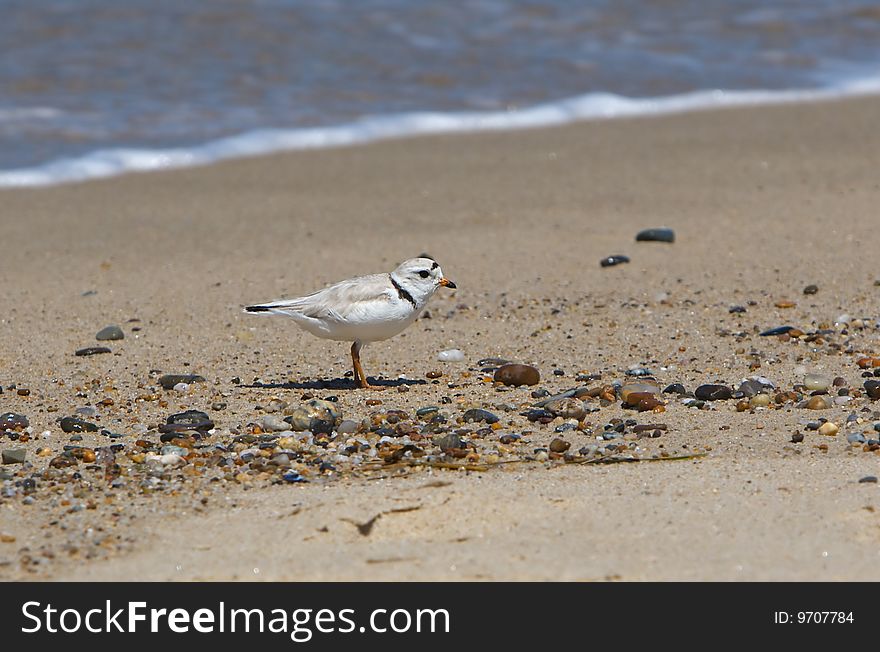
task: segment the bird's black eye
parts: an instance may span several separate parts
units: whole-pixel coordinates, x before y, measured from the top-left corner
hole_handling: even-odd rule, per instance
[[[422,270],[418,272],[418,273],[421,278],[428,278],[430,274],[429,273],[429,272],[425,270]]]

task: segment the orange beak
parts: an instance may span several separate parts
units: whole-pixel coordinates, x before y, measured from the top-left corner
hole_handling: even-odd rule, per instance
[[[452,281],[444,277],[440,279],[439,284],[441,286],[447,287],[451,289],[455,289],[457,288],[456,284]]]

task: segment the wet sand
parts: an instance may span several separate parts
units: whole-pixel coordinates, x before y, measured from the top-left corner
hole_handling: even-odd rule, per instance
[[[525,462],[469,472],[434,469],[315,476],[310,483],[274,484],[268,479],[193,483],[177,470],[165,487],[144,494],[136,480],[115,489],[84,464],[61,470],[66,482],[39,477],[69,439],[57,419],[112,397],[92,421],[124,437],[85,433],[79,446],[134,445],[134,424],[154,425],[187,408],[207,411],[221,429],[244,432],[274,397],[298,405],[304,393],[335,394],[344,417],[359,420],[376,411],[439,405],[454,418],[471,406],[499,414],[504,433],[529,432],[519,450],[529,455],[559,435],[520,416],[536,387],[501,390],[484,381],[476,360],[494,355],[535,365],[550,393],[581,385],[577,373],[602,374],[597,385],[623,379],[630,366],[649,367],[661,385],[719,383],[733,386],[758,373],[788,391],[803,380],[803,370],[843,377],[856,395],[865,379],[855,361],[878,350],[879,271],[876,266],[880,99],[810,105],[728,110],[659,118],[579,124],[557,129],[416,139],[235,161],[208,167],[51,188],[0,191],[2,322],[0,330],[0,411],[27,415],[34,433],[25,445],[0,437],[0,449],[26,448],[30,469],[7,463],[8,487],[37,473],[37,490],[0,498],[0,577],[14,579],[400,579],[563,579],[567,580],[738,579],[876,579],[880,522],[878,484],[858,481],[880,471],[878,453],[847,444],[846,433],[871,432],[880,405],[858,395],[847,405],[814,412],[793,406],[739,413],[730,399],[700,411],[670,397],[664,413],[636,413],[615,402],[587,416],[591,432],[566,432],[573,451],[595,442],[603,424],[615,418],[668,424],[660,438],[632,441],[643,455],[707,453],[698,459],[603,465]],[[366,374],[393,381],[405,373],[409,392],[320,389],[321,379],[341,379],[350,366],[347,345],[316,339],[285,320],[243,315],[242,305],[304,293],[347,276],[382,271],[426,250],[460,289],[435,295],[425,318],[396,338],[364,349]],[[760,331],[780,325],[835,330],[822,343],[757,336]],[[108,343],[112,354],[76,357],[108,323],[123,326],[125,340]],[[160,373],[197,373],[207,378],[184,395],[156,388]],[[637,231],[660,225],[675,229],[675,244],[634,242]],[[834,438],[807,431],[802,421],[822,417],[842,426]],[[464,363],[438,363],[437,352],[453,347],[466,353]],[[600,258],[625,253],[631,263],[601,269]],[[833,326],[842,313],[864,319],[862,328]],[[380,514],[367,535],[355,527]],[[444,373],[437,383],[425,378],[430,370]],[[850,413],[863,420],[845,428]]]

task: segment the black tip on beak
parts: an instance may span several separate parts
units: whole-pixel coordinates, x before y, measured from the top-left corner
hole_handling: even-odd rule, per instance
[[[452,281],[444,277],[440,280],[439,284],[446,287],[451,289],[455,289],[457,288],[456,284]]]

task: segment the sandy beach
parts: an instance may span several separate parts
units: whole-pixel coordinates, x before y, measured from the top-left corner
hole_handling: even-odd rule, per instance
[[[880,203],[880,100],[874,99],[715,111],[656,118],[591,122],[554,129],[432,137],[238,160],[217,165],[47,188],[0,191],[2,314],[0,318],[0,412],[27,416],[31,435],[0,435],[0,450],[26,449],[26,463],[3,464],[5,494],[0,499],[0,579],[34,580],[880,580],[880,484],[859,480],[880,474],[879,453],[846,435],[877,439],[880,405],[866,397],[860,359],[879,353],[880,270],[875,263]],[[336,396],[343,418],[359,421],[375,413],[439,406],[451,428],[480,429],[456,421],[469,408],[483,408],[500,417],[498,430],[477,437],[478,467],[494,453],[507,462],[472,471],[417,467],[306,473],[306,483],[284,483],[276,471],[203,469],[192,459],[147,488],[137,440],[160,442],[156,425],[189,408],[206,412],[217,425],[211,444],[253,432],[274,399],[295,407],[312,397]],[[392,385],[382,392],[355,391],[339,380],[350,367],[347,344],[316,339],[288,321],[241,314],[243,305],[304,293],[349,276],[384,271],[423,251],[435,257],[459,289],[436,293],[424,318],[397,337],[364,349],[365,372]],[[737,399],[711,401],[700,410],[667,393],[663,412],[641,412],[593,400],[580,428],[556,434],[563,419],[540,425],[521,415],[536,401],[532,393],[632,381],[624,372],[636,366],[651,370],[659,386],[718,383],[737,389],[743,379],[758,374],[775,383],[770,407],[737,411]],[[591,445],[624,445],[620,452],[649,461],[603,464],[535,458],[557,436],[571,443],[571,453]],[[805,372],[843,379],[850,401],[822,410],[799,408]],[[534,365],[542,376],[537,387],[498,388],[476,362],[490,356]],[[93,449],[119,443],[117,487],[82,454],[69,467],[49,467],[68,444]],[[612,418],[668,426],[660,437],[600,439]],[[120,436],[87,431],[73,443],[58,422],[86,406],[96,411],[78,416]],[[675,243],[635,242],[637,231],[662,225],[675,229]],[[161,374],[200,374],[185,394],[159,387]],[[98,343],[95,333],[111,323],[123,328],[125,340]],[[800,337],[761,337],[759,332],[787,324],[805,333]],[[840,426],[835,436],[822,435],[805,424],[823,418]],[[465,362],[439,362],[438,351],[463,350]],[[112,353],[75,357],[78,348],[103,345]],[[614,253],[632,261],[603,269],[598,261]],[[501,434],[521,434],[521,439],[496,452]],[[777,404],[775,394],[791,390],[800,396]]]

